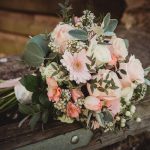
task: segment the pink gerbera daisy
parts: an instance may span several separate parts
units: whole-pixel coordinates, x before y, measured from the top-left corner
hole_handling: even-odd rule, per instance
[[[86,83],[87,80],[91,79],[91,74],[90,74],[88,69],[87,68],[86,63],[88,63],[88,60],[86,56],[86,51],[84,50],[80,51],[82,52],[71,54],[70,52],[66,51],[65,52],[63,56],[63,59],[61,61],[62,65],[66,67],[70,74],[70,80],[75,80],[77,84],[82,83]]]

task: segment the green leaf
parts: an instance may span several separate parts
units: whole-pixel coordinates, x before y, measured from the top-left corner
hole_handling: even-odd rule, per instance
[[[103,114],[101,113],[96,113],[96,119],[101,127],[105,127],[104,118]]]
[[[120,71],[121,73],[126,75],[127,73],[124,69],[120,69]]]
[[[145,78],[145,84],[149,86],[150,86],[150,80],[149,80]]]
[[[70,35],[78,40],[86,41],[88,38],[88,33],[87,32],[83,30],[76,29],[74,30],[70,30],[69,33]]]
[[[118,20],[116,19],[110,19],[110,21],[108,25],[107,24],[107,28],[106,26],[104,30],[106,32],[112,32],[113,33],[117,26],[118,22]]]
[[[108,31],[103,34],[105,36],[114,36],[116,34],[114,32],[110,32]],[[103,43],[107,45],[109,44],[107,43]]]
[[[27,43],[25,47],[24,52],[22,58],[25,62],[26,63],[31,66],[37,67],[41,65],[44,61],[44,58],[48,52],[49,51],[48,44],[49,41],[44,34],[40,34],[40,35],[35,36],[30,39]]]
[[[43,123],[47,123],[48,121],[49,116],[49,112],[47,108],[45,111],[44,109],[44,112],[42,114],[42,119]]]
[[[90,112],[87,119],[87,127],[89,127],[89,124],[92,116],[92,112]]]
[[[29,91],[33,92],[37,89],[38,85],[38,80],[37,76],[31,75],[27,75],[23,77],[23,79],[22,77],[20,81],[23,86]]]
[[[125,44],[127,49],[129,48],[129,41],[126,39],[124,39]]]
[[[150,70],[150,66],[144,69],[144,75],[147,76],[149,74]]]
[[[18,106],[19,104],[19,111],[24,114],[31,115],[35,112],[34,111],[31,106],[30,106],[23,104],[19,103]]]
[[[48,99],[48,96],[46,94],[42,93],[41,93],[39,97],[39,100],[41,104],[47,107],[49,107],[50,103]]]
[[[104,111],[103,113],[104,117],[104,121],[108,123],[109,122],[113,122],[113,117],[111,113],[109,112],[111,111],[106,110],[108,111]]]
[[[103,22],[102,22],[104,30],[106,27],[107,29],[108,24],[109,26],[110,20],[110,15],[111,17],[110,13],[107,13],[105,17],[103,18]]]
[[[29,123],[30,126],[32,130],[33,130],[35,126],[40,119],[40,115],[41,117],[40,113],[35,113],[32,117]]]

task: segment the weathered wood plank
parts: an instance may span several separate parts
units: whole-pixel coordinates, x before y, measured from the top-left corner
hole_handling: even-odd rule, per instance
[[[80,128],[80,124],[63,124],[59,122],[53,122],[46,126],[45,131],[42,131],[40,126],[35,129],[36,130],[32,132],[27,126],[23,126],[21,129],[17,128],[17,123],[3,126],[0,129],[0,145],[1,149],[8,149],[6,150],[13,149],[19,147],[21,147],[25,145],[35,143],[40,141],[46,139],[58,136],[68,132],[76,130]],[[147,97],[147,98],[144,102],[137,106],[137,111],[139,115],[142,119],[142,122],[138,124],[133,122],[130,122],[130,129],[129,129],[124,132],[121,131],[116,134],[110,133],[112,132],[101,135],[95,135],[91,141],[86,147],[81,148],[79,149],[91,150],[91,149],[95,150],[111,144],[115,143],[124,139],[129,135],[135,135],[147,130],[150,129],[150,103],[149,99],[150,97]],[[101,139],[102,143],[99,142],[99,139]],[[41,141],[40,144],[42,143]]]
[[[28,38],[23,36],[15,35],[3,32],[0,32],[0,54],[20,54],[23,49],[24,46]]]
[[[44,33],[46,30],[47,28],[47,31],[51,31],[56,25],[61,20],[57,17],[42,15],[32,14],[22,13],[18,13],[6,11],[0,11],[0,30],[3,31],[9,32],[17,34],[26,35],[35,35],[40,33]]]
[[[58,14],[60,7],[59,9],[58,3],[62,2],[63,4],[64,0],[20,0],[22,1],[18,0],[1,0],[0,3],[0,8],[3,9],[17,11],[23,12],[36,13],[40,13],[51,14],[55,15]],[[70,0],[70,1],[74,7],[78,9],[79,10],[75,12],[79,13],[81,10],[85,9],[85,5],[87,4],[87,0]],[[81,3],[82,1],[82,5],[80,5]]]

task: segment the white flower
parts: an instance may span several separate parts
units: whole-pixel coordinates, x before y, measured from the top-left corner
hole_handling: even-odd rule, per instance
[[[50,64],[45,67],[41,67],[40,70],[41,74],[43,78],[53,77],[55,80],[60,81],[64,80],[64,78],[62,78],[62,77],[64,73],[61,71],[60,71],[56,74],[54,75],[55,72],[59,69],[57,63],[53,62],[50,63]]]
[[[32,95],[33,93],[27,90],[26,89],[19,81],[17,85],[16,84],[14,88],[15,94],[15,95],[17,99],[20,103],[25,104],[31,103]]]
[[[141,122],[141,118],[137,117],[139,118],[136,118],[136,122]]]
[[[109,46],[111,53],[115,56],[120,60],[124,60],[128,54],[128,51],[125,44],[124,40],[120,38],[118,38],[115,36],[114,36],[111,41],[112,45]]]
[[[99,65],[107,63],[111,61],[111,54],[107,46],[105,45],[97,44],[96,37],[95,37],[90,41],[90,45],[87,53],[88,56],[92,56],[92,53],[96,59],[96,65],[99,66]]]
[[[130,110],[131,113],[135,113],[136,107],[133,105],[131,105]]]
[[[123,97],[126,103],[127,102],[128,103],[131,99],[133,95],[134,89],[135,88],[129,87],[125,87],[127,88],[123,88],[121,92],[121,97]]]
[[[125,115],[129,117],[131,115],[130,111],[126,111]]]

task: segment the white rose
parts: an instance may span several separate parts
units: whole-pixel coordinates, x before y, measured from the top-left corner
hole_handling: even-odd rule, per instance
[[[25,104],[31,103],[32,97],[32,95],[33,93],[29,91],[27,91],[25,87],[19,82],[18,82],[17,86],[16,84],[14,88],[15,94],[15,95],[17,99],[20,103]]]
[[[95,38],[95,36],[91,41],[89,48],[87,52],[88,57],[89,56],[93,56],[91,55],[94,54],[94,56],[96,59],[96,65],[99,66],[99,65],[107,63],[111,61],[111,54],[107,46],[105,45],[97,44],[97,42]]]
[[[118,58],[120,60],[124,60],[128,54],[128,51],[125,44],[124,40],[120,38],[114,37],[113,37],[111,41],[112,45],[109,46],[109,48],[112,54]]]
[[[60,53],[64,53],[65,50],[67,45],[67,41],[69,40],[73,40],[74,38],[68,33],[69,31],[74,29],[71,25],[67,24],[58,24],[52,33],[52,37],[54,38],[54,44],[60,48],[58,49]]]
[[[121,69],[125,70],[127,74],[124,75],[123,73],[122,76],[121,82],[123,87],[127,87],[132,86],[132,85],[135,80],[137,84],[144,83],[144,68],[143,70],[142,65],[140,61],[138,60],[140,59],[136,59],[135,56],[131,56],[128,63],[120,63],[120,69]]]

